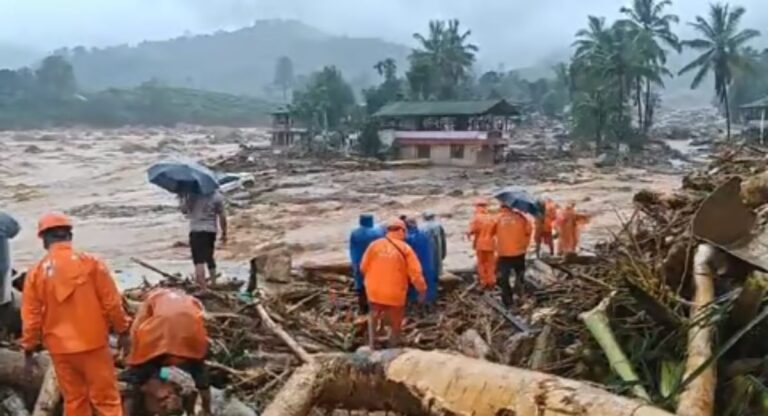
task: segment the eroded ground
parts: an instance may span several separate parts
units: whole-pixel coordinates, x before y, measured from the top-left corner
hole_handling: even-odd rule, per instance
[[[492,170],[439,168],[390,170],[368,170],[329,168],[331,160],[306,162],[307,169],[288,168],[257,177],[256,189],[268,181],[272,188],[256,194],[231,196],[238,207],[231,211],[231,242],[219,252],[227,271],[239,274],[257,244],[284,239],[292,248],[297,262],[343,260],[347,257],[346,238],[361,212],[373,212],[379,220],[402,214],[415,215],[432,210],[442,219],[449,236],[448,267],[469,267],[472,263],[470,246],[464,235],[474,199],[505,186],[525,186],[535,193],[543,193],[561,202],[576,200],[580,209],[594,215],[583,242],[585,249],[620,223],[619,217],[631,215],[631,196],[639,189],[671,190],[679,185],[679,175],[640,169],[617,168],[607,171],[595,169],[591,160],[547,160],[535,162],[514,162]],[[146,182],[146,168],[152,163],[175,154],[211,160],[236,152],[240,139],[252,143],[264,134],[249,130],[234,140],[224,140],[220,130],[188,128],[180,129],[62,130],[43,132],[7,132],[0,134],[3,161],[0,165],[0,198],[2,208],[16,215],[25,229],[12,243],[17,267],[25,267],[43,252],[34,232],[36,218],[46,210],[62,210],[75,218],[77,246],[100,255],[122,272],[123,284],[132,283],[140,274],[129,258],[138,257],[163,266],[166,270],[187,272],[186,222],[176,209],[175,197]],[[245,165],[234,170],[259,173],[259,168]],[[259,152],[254,157],[277,157],[268,152]]]

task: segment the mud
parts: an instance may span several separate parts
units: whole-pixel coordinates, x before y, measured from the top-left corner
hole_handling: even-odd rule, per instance
[[[232,204],[230,242],[219,251],[224,267],[236,273],[250,259],[254,245],[283,239],[293,249],[295,262],[344,260],[347,255],[346,238],[361,212],[373,212],[381,220],[401,214],[416,216],[427,210],[436,213],[448,231],[449,256],[446,267],[461,268],[473,265],[471,248],[464,236],[475,197],[488,195],[501,187],[522,186],[563,203],[571,199],[594,217],[584,236],[583,247],[587,250],[594,241],[607,235],[620,223],[620,218],[631,215],[631,197],[634,192],[649,187],[662,192],[679,187],[680,175],[651,169],[621,168],[598,170],[591,159],[538,160],[511,162],[493,169],[426,168],[397,170],[330,167],[333,161],[287,161],[270,151],[259,151],[250,165],[234,164],[227,171],[253,173],[275,170],[255,180],[254,188],[230,193]],[[160,262],[171,271],[187,271],[186,221],[178,211],[175,197],[146,182],[146,168],[153,162],[176,154],[213,161],[236,152],[243,140],[263,146],[264,131],[221,132],[191,127],[173,129],[61,130],[0,133],[3,162],[0,166],[0,198],[3,208],[16,215],[24,229],[12,243],[17,268],[26,266],[43,252],[34,232],[36,218],[45,211],[58,210],[74,216],[77,246],[103,256],[112,266],[136,278],[142,274],[129,262],[131,257]]]

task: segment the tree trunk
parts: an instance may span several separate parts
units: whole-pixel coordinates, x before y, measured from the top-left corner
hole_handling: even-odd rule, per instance
[[[731,113],[730,109],[729,96],[728,87],[727,84],[724,88],[724,99],[726,116],[727,136],[728,141],[732,140],[731,139]]]
[[[405,349],[352,354],[318,356],[316,362],[299,368],[261,416],[306,416],[314,407],[345,410],[392,411],[413,416],[461,415],[490,416],[505,415],[528,416],[549,415],[672,416],[668,412],[631,399],[614,395],[591,385],[550,375],[501,365],[443,352]]]
[[[645,126],[643,115],[643,111],[642,94],[643,96],[642,87],[642,78],[638,77],[635,84],[636,90],[636,102],[638,117],[638,130],[643,130],[644,124]],[[646,104],[647,107],[647,101]]]
[[[681,416],[712,416],[714,408],[716,377],[715,366],[711,363],[708,368],[690,383],[680,394],[676,413]],[[699,244],[694,260],[694,277],[695,293],[690,312],[690,322],[704,322],[704,325],[708,323],[708,319],[702,319],[703,315],[708,313],[707,307],[714,301],[714,274],[709,264],[711,258],[714,252],[714,248],[706,244]],[[691,326],[688,332],[688,355],[685,366],[685,374],[683,379],[687,378],[712,356],[712,342],[714,330],[711,324],[704,327],[699,324]]]
[[[648,78],[646,81],[645,96],[645,116],[643,128],[644,133],[648,133],[653,123],[653,105],[651,102],[652,97],[651,94],[651,82]]]

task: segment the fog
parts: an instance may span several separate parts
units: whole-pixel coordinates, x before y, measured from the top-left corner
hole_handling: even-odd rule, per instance
[[[297,19],[333,34],[376,37],[411,45],[413,32],[424,30],[429,19],[459,18],[465,26],[473,31],[473,41],[481,47],[480,62],[487,67],[501,64],[523,66],[565,54],[575,32],[584,25],[588,14],[615,17],[624,2],[617,0],[354,0],[49,0],[2,0],[4,13],[0,14],[0,45],[26,48],[43,52],[63,46],[99,46],[173,37],[186,33],[201,33],[239,28],[257,19],[282,18]],[[744,23],[768,34],[768,3],[764,0],[740,0],[733,3],[747,7],[748,11]],[[707,3],[703,0],[676,0],[672,11],[680,15],[683,21],[689,21],[697,14],[706,13]],[[679,28],[683,35],[688,29],[682,24]]]

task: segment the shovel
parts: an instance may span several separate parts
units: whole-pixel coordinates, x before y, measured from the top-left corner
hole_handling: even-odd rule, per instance
[[[735,177],[719,187],[705,199],[693,219],[693,230],[694,236],[711,244],[750,264],[764,272],[768,272],[768,230],[760,229],[756,214],[741,201],[741,178]]]

